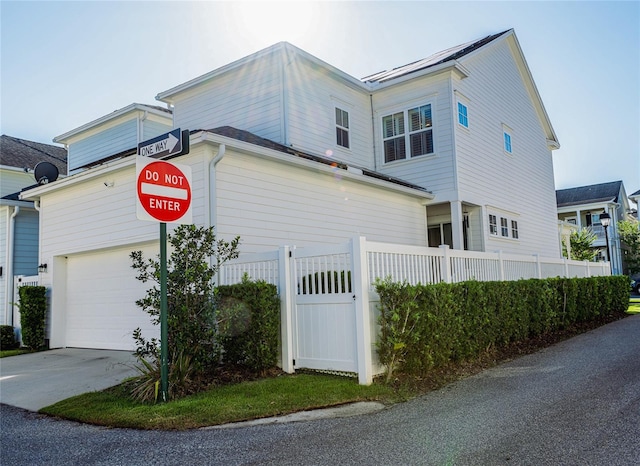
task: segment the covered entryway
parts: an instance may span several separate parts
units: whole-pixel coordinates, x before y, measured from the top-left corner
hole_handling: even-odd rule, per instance
[[[157,256],[157,245],[131,246],[66,256],[66,306],[58,312],[65,312],[65,326],[64,346],[68,347],[131,350],[135,348],[132,332],[138,327],[143,328],[143,334],[148,338],[159,334],[158,327],[150,324],[150,316],[144,312],[135,304],[136,300],[143,298],[147,289],[153,287],[153,283],[142,283],[136,279],[136,273],[131,267],[130,252],[141,249],[147,258]]]

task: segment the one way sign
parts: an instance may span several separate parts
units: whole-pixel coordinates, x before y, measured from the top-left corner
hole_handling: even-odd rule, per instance
[[[180,128],[178,128],[169,132],[143,142],[138,144],[138,155],[143,156],[157,158],[174,155],[179,155],[183,153],[188,153],[188,131],[185,131],[187,140],[185,145],[183,143],[184,135]],[[183,152],[183,146],[186,146],[187,150]]]

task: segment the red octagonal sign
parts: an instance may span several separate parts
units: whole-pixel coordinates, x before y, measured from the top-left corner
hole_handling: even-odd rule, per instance
[[[153,220],[166,223],[175,223],[192,224],[191,201],[192,197],[191,184],[191,167],[139,156],[137,160],[137,217],[142,220]]]

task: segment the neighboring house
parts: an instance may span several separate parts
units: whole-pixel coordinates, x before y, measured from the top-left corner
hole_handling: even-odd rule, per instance
[[[617,228],[619,222],[626,219],[630,211],[630,206],[622,180],[600,184],[557,190],[556,193],[558,220],[576,225],[577,229],[588,228],[596,234],[596,239],[592,246],[597,250],[596,260],[610,260],[613,274],[623,274],[622,256],[623,252]],[[607,234],[609,242],[609,252],[606,251],[606,240],[605,231],[600,221],[600,215],[606,211],[611,217],[611,222],[607,230]]]
[[[635,209],[632,209],[631,214],[634,218],[638,220],[639,219],[638,212],[638,207],[640,207],[640,190],[638,190],[627,197],[631,200],[631,201],[635,203],[636,205]]]
[[[459,249],[560,257],[551,152],[559,146],[513,29],[443,51],[418,62],[358,80],[286,42],[275,45],[157,95],[173,113],[154,107],[134,104],[55,138],[69,147],[69,178],[25,192],[23,199],[40,200],[42,225],[41,255],[50,265],[42,281],[52,288],[51,345],[131,349],[131,332],[137,325],[152,331],[147,317],[132,304],[149,286],[136,282],[128,254],[137,248],[152,256],[158,249],[158,225],[136,219],[135,156],[137,143],[171,127],[191,130],[191,152],[174,160],[191,166],[193,174],[193,216],[195,225],[215,225],[217,234],[226,240],[240,234],[242,253],[269,251],[286,244],[298,247],[339,243],[359,234],[371,240],[421,246],[447,245]],[[151,119],[157,124],[151,132],[144,130]]]
[[[39,262],[38,250],[39,236],[38,213],[33,201],[19,200],[19,194],[22,189],[36,184],[33,173],[34,167],[40,162],[49,162],[56,166],[61,174],[66,173],[66,150],[61,147],[25,140],[5,135],[0,136],[0,323],[8,325],[19,324],[14,321],[12,302],[17,299],[13,294],[13,276],[18,275],[37,275]]]

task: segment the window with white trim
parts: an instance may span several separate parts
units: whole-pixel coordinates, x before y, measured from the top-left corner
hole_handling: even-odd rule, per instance
[[[498,233],[497,222],[497,218],[495,215],[489,214],[489,226],[490,234],[495,235],[499,234]]]
[[[382,131],[385,163],[434,153],[431,104],[427,104],[388,115],[382,117]],[[410,150],[407,155],[407,146]]]
[[[512,237],[513,239],[517,239],[519,238],[518,227],[518,222],[515,220],[511,220],[511,227]]]
[[[457,102],[458,118],[458,123],[462,126],[466,128],[470,127],[469,126],[468,115],[468,109],[466,105],[460,102]]]
[[[504,237],[508,237],[509,235],[508,221],[507,218],[503,217],[501,217],[501,236]]]
[[[509,154],[513,154],[512,139],[512,132],[508,127],[504,126],[503,127],[503,135],[504,151]]]
[[[350,148],[349,135],[349,116],[348,112],[335,106],[336,135],[336,143],[340,146],[346,148]]]

